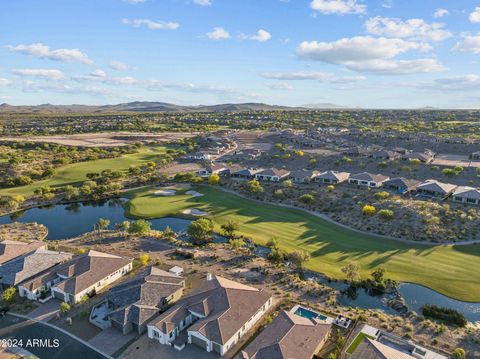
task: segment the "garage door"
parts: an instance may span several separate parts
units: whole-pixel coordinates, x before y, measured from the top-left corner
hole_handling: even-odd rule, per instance
[[[54,295],[54,297],[63,301],[65,300],[65,298],[64,294],[56,291],[53,291]]]
[[[193,336],[192,337],[192,343],[206,350],[207,348],[207,342],[197,337]]]

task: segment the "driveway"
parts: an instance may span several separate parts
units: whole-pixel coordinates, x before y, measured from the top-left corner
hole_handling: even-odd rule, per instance
[[[145,334],[129,346],[119,357],[122,359],[136,359],[140,358],[159,359],[217,359],[221,357],[217,354],[213,353],[209,353],[202,349],[194,345],[187,345],[183,350],[179,351],[170,346],[158,344],[158,342],[148,338],[147,334]],[[224,358],[228,358],[228,354]]]
[[[28,314],[29,317],[39,320],[47,322],[47,321],[58,313],[61,302],[57,299],[53,298],[51,299],[45,303],[41,303],[37,302],[38,306],[38,307]]]
[[[63,331],[41,322],[37,322],[8,314],[0,319],[0,339],[16,339],[19,347],[33,354],[41,359],[62,359],[66,358],[71,359],[107,359],[112,358],[94,349],[80,339],[67,334]]]
[[[118,330],[114,328],[107,328],[89,340],[88,343],[105,353],[112,355],[122,348],[122,347],[135,338],[135,333],[124,335]]]

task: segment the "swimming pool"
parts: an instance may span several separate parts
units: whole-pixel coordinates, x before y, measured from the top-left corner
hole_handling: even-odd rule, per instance
[[[307,318],[312,319],[317,319],[324,320],[328,319],[328,317],[320,314],[311,310],[307,309],[303,307],[299,306],[295,311],[294,314]]]

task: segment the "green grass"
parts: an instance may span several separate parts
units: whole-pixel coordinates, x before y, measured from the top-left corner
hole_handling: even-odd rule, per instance
[[[103,159],[85,162],[81,162],[64,166],[58,169],[56,173],[53,177],[46,180],[35,182],[30,185],[18,187],[14,187],[0,190],[0,196],[23,195],[32,195],[34,190],[43,186],[49,186],[54,187],[75,184],[87,180],[86,174],[92,172],[100,172],[105,169],[118,170],[125,170],[132,166],[136,166],[149,161],[154,161],[158,159],[158,155],[166,153],[166,147],[161,146],[153,147],[148,146],[142,148],[136,153],[124,155],[120,157],[108,159]]]
[[[389,278],[401,281],[421,284],[454,298],[467,301],[480,301],[480,256],[480,245],[460,246],[429,246],[405,243],[354,232],[299,210],[284,208],[267,204],[262,204],[227,193],[214,188],[202,186],[196,189],[206,196],[196,198],[180,193],[176,196],[167,197],[155,196],[153,188],[143,188],[128,194],[131,200],[127,205],[127,211],[130,215],[146,218],[180,215],[182,210],[188,208],[198,208],[209,212],[217,227],[229,220],[239,222],[241,234],[251,237],[259,244],[264,244],[273,236],[278,237],[282,248],[287,251],[301,249],[310,253],[312,258],[306,267],[335,278],[344,278],[340,268],[352,260],[360,264],[362,277],[367,277],[375,268],[384,267]]]
[[[366,338],[374,339],[373,337],[366,334],[362,332],[360,332],[356,337],[347,350],[348,355],[349,354],[353,354],[361,342]]]

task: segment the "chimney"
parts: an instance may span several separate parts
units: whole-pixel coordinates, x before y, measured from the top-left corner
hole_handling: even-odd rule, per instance
[[[213,278],[212,274],[211,273],[207,273],[206,276],[207,281],[211,281]]]

